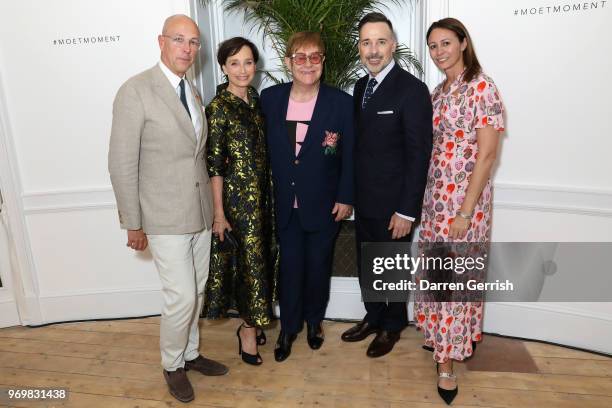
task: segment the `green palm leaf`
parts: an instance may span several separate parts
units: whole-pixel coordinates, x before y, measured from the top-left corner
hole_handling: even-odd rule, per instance
[[[288,73],[283,63],[284,51],[289,37],[294,33],[300,31],[320,31],[327,47],[324,76],[324,82],[347,90],[355,83],[362,73],[362,68],[359,61],[357,24],[365,14],[374,11],[381,11],[384,6],[381,0],[223,0],[226,11],[244,12],[245,22],[251,22],[256,29],[264,38],[269,39],[279,59],[278,69],[273,72],[264,70],[264,75],[275,83],[282,82],[277,75],[282,72],[288,78]],[[405,44],[398,44],[395,57],[401,66],[418,75],[423,73],[422,65],[411,50]],[[410,3],[411,0],[393,0],[392,3],[399,5]],[[208,0],[199,0],[207,4]]]

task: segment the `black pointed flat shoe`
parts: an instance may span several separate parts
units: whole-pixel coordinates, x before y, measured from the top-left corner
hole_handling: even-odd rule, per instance
[[[451,405],[452,402],[458,393],[458,384],[454,389],[450,390],[441,388],[439,385],[437,387],[438,393],[443,400],[444,400],[447,405]],[[441,378],[453,379],[456,383],[456,376],[451,373],[444,373],[446,372],[440,373],[439,370],[439,364],[436,365],[438,372],[438,377]]]

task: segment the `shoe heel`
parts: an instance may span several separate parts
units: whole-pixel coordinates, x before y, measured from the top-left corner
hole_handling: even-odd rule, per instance
[[[256,336],[256,340],[258,345],[265,345],[267,341],[266,335],[263,329],[261,329],[261,333]]]
[[[242,350],[242,344],[240,336],[240,331],[244,324],[241,324],[238,329],[236,334],[238,338],[238,355],[240,355],[243,361],[248,364],[256,366],[261,365],[263,362],[261,356],[259,352],[255,355],[247,353]]]
[[[242,351],[240,333],[240,331],[242,327],[242,325],[240,325],[237,330],[236,334],[238,339],[238,355],[241,355]]]

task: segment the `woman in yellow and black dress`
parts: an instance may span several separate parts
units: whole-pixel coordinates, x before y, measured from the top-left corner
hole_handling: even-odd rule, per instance
[[[260,365],[262,361],[256,346],[266,343],[262,328],[271,321],[278,266],[271,195],[271,178],[266,149],[263,117],[260,110],[258,93],[251,85],[255,73],[258,56],[257,48],[247,39],[236,37],[223,42],[219,48],[217,59],[228,79],[227,87],[222,87],[206,109],[209,129],[207,144],[207,157],[208,171],[211,178],[214,204],[214,218],[210,268],[205,297],[204,314],[210,318],[225,317],[229,309],[236,309],[244,321],[237,330],[239,352],[246,363]],[[237,246],[228,245],[231,237],[235,238]]]

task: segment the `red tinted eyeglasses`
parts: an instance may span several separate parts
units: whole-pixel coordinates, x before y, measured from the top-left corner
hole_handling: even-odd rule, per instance
[[[295,64],[300,65],[304,65],[308,59],[312,65],[313,64],[316,65],[322,62],[324,58],[324,54],[317,52],[315,52],[308,55],[304,53],[294,53],[291,58]]]

